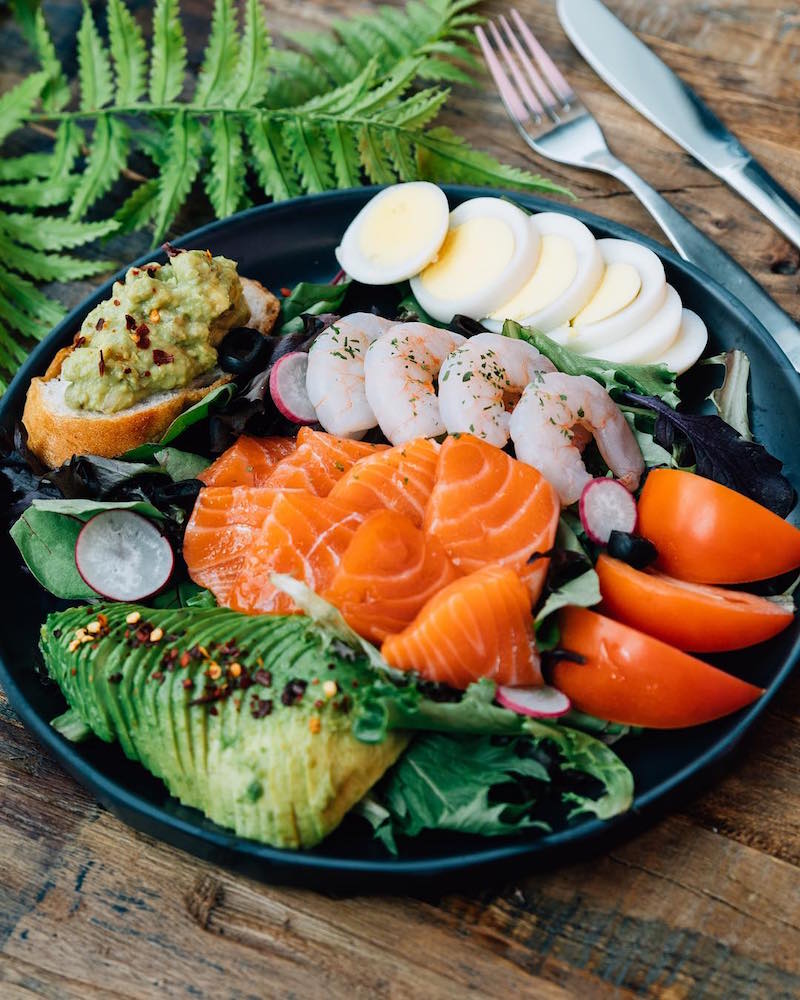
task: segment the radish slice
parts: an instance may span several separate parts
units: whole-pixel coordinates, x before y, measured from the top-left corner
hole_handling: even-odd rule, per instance
[[[75,547],[75,560],[78,571],[85,583],[103,597],[118,601],[139,601],[157,592],[168,582],[174,568],[174,554],[170,543],[152,522],[135,512],[124,510],[105,510],[88,520],[78,535]]]
[[[552,686],[528,687],[521,687],[499,686],[496,692],[496,700],[504,707],[519,714],[535,717],[552,718],[566,714],[571,708],[570,699],[562,692]]]
[[[271,396],[278,410],[289,420],[298,424],[311,424],[317,421],[317,416],[306,389],[306,378],[308,363],[308,353],[300,351],[284,354],[273,366],[270,373],[269,386]]]
[[[635,500],[631,494],[619,481],[608,478],[595,478],[585,485],[580,497],[579,504],[580,520],[590,540],[597,544],[606,544],[613,530],[629,533],[634,531],[637,521],[637,508]]]

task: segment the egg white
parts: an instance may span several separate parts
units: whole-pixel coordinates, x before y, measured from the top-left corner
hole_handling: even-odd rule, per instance
[[[601,282],[605,265],[595,238],[589,229],[580,221],[562,213],[546,212],[532,216],[530,222],[542,236],[559,236],[568,240],[572,244],[576,257],[576,271],[569,285],[538,311],[523,317],[518,317],[503,312],[504,306],[495,311],[494,316],[482,319],[483,326],[494,332],[501,332],[504,319],[511,318],[525,326],[531,326],[543,332],[548,332],[568,322],[573,316],[577,315],[592,298]],[[504,305],[511,306],[514,300],[508,300]],[[535,275],[535,268],[525,283]]]
[[[581,353],[599,350],[633,333],[650,320],[663,305],[666,295],[666,278],[662,262],[653,251],[635,242],[615,239],[601,239],[596,242],[606,266],[617,263],[632,265],[638,271],[641,282],[640,290],[634,299],[619,311],[598,321],[570,328],[565,341],[571,348]]]
[[[680,330],[676,339],[670,348],[656,359],[653,363],[662,364],[679,375],[685,372],[697,361],[706,347],[708,336],[706,325],[698,315],[685,308],[682,312],[682,320]]]
[[[449,222],[449,206],[444,192],[434,184],[427,182],[409,182],[388,187],[377,194],[364,206],[349,225],[335,253],[340,266],[351,277],[368,285],[387,285],[408,279],[422,270],[436,257],[446,236]],[[399,256],[397,232],[390,215],[385,221],[381,221],[381,212],[401,213],[407,239]],[[374,249],[363,246],[365,233],[372,223],[379,227],[380,239]]]
[[[516,293],[533,270],[539,255],[540,233],[530,224],[529,217],[512,203],[496,198],[484,197],[470,200],[457,207],[450,215],[449,225],[450,235],[459,227],[473,220],[492,219],[505,223],[513,236],[513,247],[510,258],[499,274],[489,277],[497,269],[492,246],[488,245],[479,248],[481,254],[470,258],[469,265],[472,275],[466,274],[458,290],[446,296],[439,295],[426,283],[424,271],[411,279],[412,290],[418,302],[429,315],[441,322],[450,322],[457,313],[478,320],[492,312]],[[449,253],[446,241],[441,251],[443,255]],[[485,280],[475,279],[475,273],[484,276]]]
[[[639,329],[615,342],[596,349],[585,352],[588,356],[623,364],[642,364],[652,362],[670,348],[678,336],[682,320],[682,304],[679,295],[671,285],[667,284],[664,302],[651,319],[643,324]]]

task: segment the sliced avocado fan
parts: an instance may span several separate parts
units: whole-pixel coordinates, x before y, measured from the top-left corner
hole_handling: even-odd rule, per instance
[[[150,609],[122,603],[70,609],[50,615],[42,627],[40,647],[48,670],[71,706],[102,741],[118,740],[126,755],[162,779],[173,796],[238,834],[278,847],[310,847],[321,841],[399,756],[408,742],[403,733],[390,733],[381,744],[360,743],[350,731],[354,705],[368,694],[376,675],[363,657],[342,647],[332,649],[306,616],[248,616],[226,609]]]

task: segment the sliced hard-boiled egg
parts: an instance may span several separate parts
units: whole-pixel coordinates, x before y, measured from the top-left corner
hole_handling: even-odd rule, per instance
[[[447,235],[449,219],[449,208],[446,196],[440,188],[430,182],[409,182],[388,187],[377,194],[364,206],[349,225],[336,252],[337,261],[348,275],[365,284],[376,285],[392,284],[410,278],[435,259]]]
[[[664,301],[661,307],[650,320],[644,323],[639,329],[615,342],[596,349],[585,352],[589,357],[595,357],[622,364],[640,364],[652,362],[668,350],[677,338],[681,326],[682,316],[682,305],[680,297],[673,287],[668,284]]]
[[[662,306],[666,296],[666,279],[663,264],[653,251],[635,242],[616,239],[601,239],[597,244],[605,262],[606,268],[603,278],[593,298],[571,322],[566,341],[572,349],[582,353],[598,350],[636,331],[649,321]]]
[[[492,332],[500,332],[504,319],[511,319],[544,332],[551,330],[567,322],[581,310],[593,296],[601,282],[605,265],[596,240],[588,228],[578,220],[561,213],[547,212],[531,216],[531,223],[541,235],[541,249],[536,266],[518,293],[482,322]]]
[[[539,254],[540,236],[525,213],[514,205],[498,198],[484,197],[466,201],[451,212],[447,235],[436,259],[411,280],[412,291],[423,309],[439,322],[449,322],[458,313],[478,320],[490,314],[505,301],[515,295],[534,268]]]
[[[677,338],[669,349],[652,362],[665,365],[669,370],[681,374],[686,371],[698,360],[706,346],[708,338],[706,325],[698,315],[686,308],[682,312],[682,322]]]

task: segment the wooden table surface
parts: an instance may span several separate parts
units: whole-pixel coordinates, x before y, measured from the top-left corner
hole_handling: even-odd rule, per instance
[[[786,998],[800,995],[800,678],[794,677],[774,700],[722,781],[640,835],[593,861],[500,884],[409,898],[343,897],[264,885],[211,866],[132,831],[102,808],[37,746],[0,694],[0,998],[182,997],[535,997]],[[610,0],[610,6],[703,96],[789,189],[800,193],[800,14],[796,4],[757,0]],[[565,40],[549,0],[517,1],[606,128],[611,145],[692,220],[729,250],[797,317],[800,256],[768,223],[602,85]],[[445,119],[510,162],[528,163],[528,156],[486,84],[476,91],[457,89]],[[579,194],[582,206],[658,237],[659,233],[635,200],[613,180],[545,164],[536,164]],[[276,0],[267,5],[275,35],[290,24],[321,28],[334,13],[367,10],[370,3]],[[6,16],[0,23],[0,88],[32,64]],[[193,30],[192,53],[199,53],[209,3],[182,0]],[[57,15],[77,23],[80,4],[62,0]],[[64,293],[74,299],[86,290],[80,285]]]

